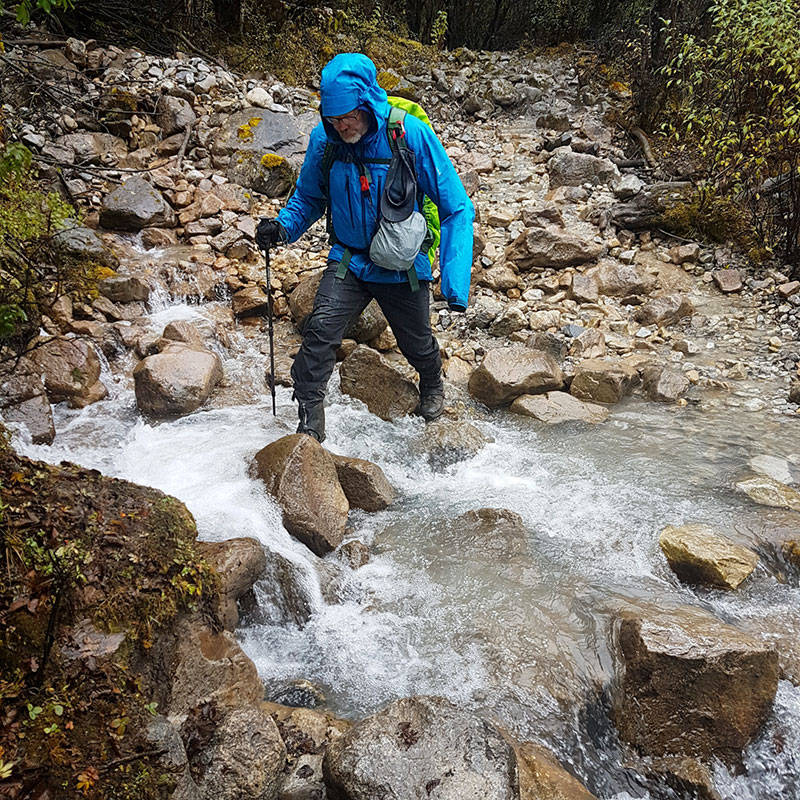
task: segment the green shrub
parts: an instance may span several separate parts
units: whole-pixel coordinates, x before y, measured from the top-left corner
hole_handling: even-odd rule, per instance
[[[664,126],[675,144],[700,162],[705,184],[718,195],[726,196],[746,211],[754,242],[750,244],[780,255],[797,270],[800,265],[800,57],[800,4],[783,0],[716,0],[709,9],[712,26],[709,35],[684,34],[671,37],[676,55],[663,71],[667,89],[673,92],[674,102]],[[670,22],[666,20],[667,39],[671,39]]]
[[[12,345],[17,352],[23,350],[27,341],[38,329],[41,314],[61,295],[85,289],[91,265],[65,260],[52,249],[52,236],[67,219],[74,215],[74,209],[54,192],[42,193],[37,183],[30,152],[22,144],[12,143],[0,151],[0,350],[6,345]]]

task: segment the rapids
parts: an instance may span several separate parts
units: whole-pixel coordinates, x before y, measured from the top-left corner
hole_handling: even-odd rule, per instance
[[[209,407],[177,420],[149,424],[137,414],[131,379],[104,369],[110,398],[80,411],[56,407],[57,435],[53,446],[33,446],[19,433],[14,443],[25,455],[55,463],[65,459],[168,492],[183,501],[195,516],[203,540],[256,536],[282,566],[256,584],[260,607],[237,633],[268,687],[304,677],[323,687],[333,713],[356,719],[397,697],[436,693],[494,717],[521,737],[543,741],[599,798],[678,797],[665,787],[647,791],[637,769],[626,762],[608,718],[607,692],[614,673],[611,621],[618,610],[639,605],[697,604],[762,636],[796,643],[800,637],[800,587],[779,580],[769,554],[797,522],[789,513],[756,506],[732,488],[754,456],[769,455],[800,465],[800,428],[792,417],[710,403],[677,408],[631,399],[616,407],[605,425],[547,427],[502,411],[485,414],[466,401],[468,418],[494,441],[472,459],[437,471],[414,452],[413,442],[425,429],[419,418],[386,423],[340,392],[334,376],[328,400],[328,449],[379,463],[398,493],[397,502],[385,512],[351,514],[352,536],[370,545],[371,562],[354,573],[331,556],[319,560],[283,530],[278,509],[247,470],[255,451],[295,428],[295,412],[289,389],[278,388],[278,417],[274,420],[263,378],[265,337],[234,334],[232,351],[219,347],[225,366],[225,386]],[[691,590],[676,581],[658,547],[658,533],[665,524],[711,523],[764,553],[757,571],[737,594]],[[782,681],[771,720],[746,755],[747,775],[733,775],[719,766],[714,777],[723,798],[800,798],[800,689]],[[485,507],[506,508],[521,516],[526,535],[488,543],[466,532],[454,520],[466,511]],[[154,332],[176,318],[213,329],[213,306],[170,305],[163,297],[148,317]]]

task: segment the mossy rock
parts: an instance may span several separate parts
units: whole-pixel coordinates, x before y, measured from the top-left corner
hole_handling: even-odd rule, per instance
[[[5,713],[16,714],[16,725],[3,740],[5,762],[20,765],[10,777],[34,782],[52,798],[161,798],[160,771],[151,752],[142,754],[138,735],[166,701],[171,629],[182,616],[201,614],[211,619],[218,578],[196,551],[196,524],[183,503],[156,490],[116,479],[64,462],[57,467],[19,456],[0,437],[0,525],[5,535],[0,557],[0,611],[4,623],[0,631],[0,695]],[[122,759],[121,768],[108,768],[109,762]]]

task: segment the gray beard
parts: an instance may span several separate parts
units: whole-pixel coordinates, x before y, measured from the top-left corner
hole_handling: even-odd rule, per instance
[[[359,133],[357,134],[351,134],[350,136],[346,137],[340,134],[340,138],[347,144],[355,144],[359,142],[363,137],[364,133]]]

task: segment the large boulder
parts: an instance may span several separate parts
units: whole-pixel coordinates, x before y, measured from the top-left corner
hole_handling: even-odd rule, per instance
[[[156,121],[162,129],[164,137],[168,137],[185,130],[196,122],[196,115],[190,103],[185,99],[162,94],[156,105]]]
[[[293,116],[260,108],[247,108],[242,111],[228,116],[217,130],[211,143],[212,162],[217,169],[227,167],[227,177],[233,182],[273,197],[278,196],[289,189],[295,179],[307,145],[307,136]]]
[[[350,323],[345,331],[345,338],[349,338],[361,343],[366,343],[371,341],[378,337],[388,326],[388,322],[377,302],[373,300],[367,306],[361,314],[354,320]]]
[[[324,774],[330,800],[417,800],[428,797],[447,800],[519,800],[519,782],[516,760],[513,749],[494,726],[476,715],[461,710],[447,700],[435,697],[412,697],[396,701],[377,713],[363,720],[329,745],[324,762]]]
[[[218,355],[207,350],[198,349],[176,342],[168,345],[162,352],[145,357],[133,371],[137,405],[143,413],[153,416],[168,416],[188,414],[196,410],[205,403],[223,376],[221,361]]]
[[[342,392],[364,402],[372,413],[387,421],[410,414],[419,403],[419,392],[416,384],[378,352],[364,345],[359,345],[340,365],[341,388]]]
[[[558,365],[552,357],[544,352],[527,349],[498,349],[488,351],[482,364],[471,375],[468,384],[469,393],[486,406],[494,408],[509,404],[516,398],[525,394],[537,394],[560,389],[563,385],[563,375]]]
[[[337,475],[342,488],[350,506],[370,512],[377,512],[385,509],[394,501],[394,491],[382,470],[378,465],[363,459],[333,455]]]
[[[190,756],[190,763],[202,800],[279,800],[287,752],[275,722],[266,710],[259,706],[228,710],[215,718],[212,725],[201,718],[194,727],[190,718],[184,726],[184,735],[190,741],[205,741],[209,731],[213,731],[204,746]],[[191,735],[199,728],[199,734]]]
[[[236,707],[257,703],[263,698],[264,688],[254,663],[247,656],[230,633],[215,631],[204,622],[197,620],[183,620],[176,629],[176,644],[172,662],[169,666],[171,678],[168,715],[180,716],[186,714],[194,707],[205,702],[213,702],[220,707]]]
[[[635,319],[643,325],[672,325],[682,318],[691,315],[694,310],[692,303],[683,295],[679,293],[673,293],[653,297],[636,309]]]
[[[176,223],[175,213],[160,191],[141,177],[134,176],[105,196],[102,203],[100,213],[100,225],[108,229],[135,232],[147,227],[174,227]]]
[[[41,377],[33,363],[26,358],[0,365],[0,413],[6,423],[24,425],[28,430],[33,444],[51,444],[55,436],[55,430],[51,407]]]
[[[112,276],[104,279],[98,283],[98,290],[100,294],[115,303],[148,302],[150,294],[150,287],[147,281],[142,277],[134,275],[125,275],[123,276]]]
[[[576,365],[574,377],[570,387],[570,394],[582,400],[610,404],[616,403],[626,396],[631,394],[635,386],[639,381],[639,375],[636,369],[622,364],[595,359],[588,359]]]
[[[649,399],[659,402],[676,402],[689,389],[690,381],[683,373],[673,368],[653,365],[645,368],[642,372],[642,382],[643,390]]]
[[[650,293],[655,285],[655,279],[640,266],[635,264],[628,265],[617,262],[606,262],[601,264],[594,276],[597,281],[600,293],[605,295],[625,298],[632,295],[645,295]]]
[[[552,391],[539,395],[523,395],[514,400],[510,408],[511,412],[525,416],[529,416],[548,424],[557,424],[576,421],[591,423],[603,423],[609,415],[609,410],[602,406],[582,401],[565,392],[557,391]]]
[[[61,254],[70,258],[88,261],[114,269],[119,265],[119,260],[108,248],[97,234],[91,229],[79,224],[73,220],[68,220],[62,228],[53,235],[52,240],[53,247]]]
[[[99,381],[101,367],[99,358],[93,346],[83,338],[53,337],[30,351],[30,360],[43,376],[47,394],[54,403],[67,400],[73,403],[77,400],[91,397]]]
[[[251,537],[240,537],[217,542],[199,542],[199,548],[205,558],[218,574],[220,581],[217,597],[217,612],[226,630],[234,630],[239,620],[238,601],[252,590],[253,585],[265,571],[267,562],[265,550],[259,540]]]
[[[755,569],[759,560],[757,554],[750,548],[737,544],[720,532],[705,524],[687,524],[678,527],[666,526],[660,534],[659,544],[671,568],[683,582],[734,591]]]
[[[592,239],[551,226],[544,228],[531,228],[523,231],[515,241],[507,247],[505,253],[506,261],[513,262],[518,269],[525,270],[551,268],[556,269],[583,264],[599,258],[605,251],[605,245]]]
[[[260,450],[254,457],[254,471],[281,508],[284,525],[289,533],[302,542],[316,554],[321,556],[335,549],[342,541],[350,505],[340,484],[333,458],[314,438],[303,434],[294,434],[281,438]]]
[[[735,762],[769,716],[777,689],[779,668],[777,654],[769,645],[697,608],[682,607],[669,611],[626,613],[621,618],[618,638],[623,670],[614,702],[615,719],[621,736],[648,755],[683,755],[708,760],[716,757],[727,763]]]
[[[426,456],[433,469],[441,469],[458,462],[472,458],[491,440],[472,424],[466,421],[455,421],[439,419],[427,425],[424,433],[412,442],[412,452]]]
[[[595,184],[610,184],[620,179],[620,173],[615,164],[609,160],[586,154],[574,152],[567,148],[559,148],[547,162],[547,166],[551,190],[563,186],[581,186],[586,183]]]

